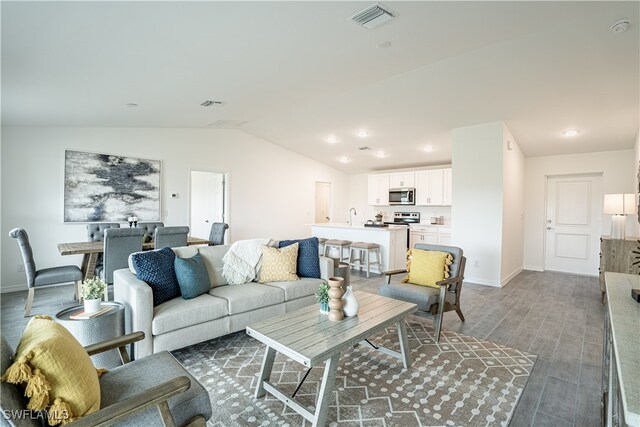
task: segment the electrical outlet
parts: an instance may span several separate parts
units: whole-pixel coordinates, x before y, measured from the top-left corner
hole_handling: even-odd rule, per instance
[[[17,269],[18,272],[25,272],[25,269],[23,264],[18,264]]]
[[[474,268],[480,268],[479,260],[475,260],[474,263]]]

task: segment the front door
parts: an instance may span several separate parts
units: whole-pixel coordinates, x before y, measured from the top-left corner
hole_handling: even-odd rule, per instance
[[[315,223],[325,223],[330,222],[330,213],[331,191],[331,183],[325,182],[316,182],[316,189],[315,212]]]
[[[594,276],[598,274],[599,258],[599,240],[601,233],[601,226],[603,199],[602,180],[601,174],[551,176],[547,177],[547,207],[545,250],[545,270],[549,270]]]

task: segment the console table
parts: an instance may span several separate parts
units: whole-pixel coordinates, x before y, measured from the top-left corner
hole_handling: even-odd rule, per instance
[[[606,304],[603,355],[602,388],[603,422],[604,426],[640,426],[640,304],[633,300],[631,296],[631,288],[640,289],[640,276],[627,274],[606,272],[605,277]]]

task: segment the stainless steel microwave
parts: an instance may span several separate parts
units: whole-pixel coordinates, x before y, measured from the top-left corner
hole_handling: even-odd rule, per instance
[[[389,205],[415,205],[415,188],[393,188],[389,190]]]

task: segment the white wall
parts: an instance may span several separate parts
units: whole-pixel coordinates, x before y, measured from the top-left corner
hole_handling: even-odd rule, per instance
[[[632,170],[632,178],[633,192],[637,198],[638,206],[640,206],[640,131],[639,129],[634,146],[634,164]],[[640,220],[632,226],[631,234],[634,236],[640,236]],[[640,212],[639,211],[638,217],[636,217],[640,219]]]
[[[332,182],[335,221],[346,221],[349,179],[344,173],[268,142],[236,130],[192,129],[80,128],[6,128],[2,128],[1,162],[1,203],[2,291],[7,291],[25,283],[24,273],[17,273],[17,266],[22,263],[16,242],[7,235],[13,227],[24,227],[29,233],[38,268],[81,263],[80,256],[60,256],[57,250],[58,242],[86,241],[85,224],[63,224],[64,149],[71,149],[163,160],[161,181],[163,220],[166,225],[186,225],[189,221],[188,181],[190,169],[228,172],[230,241],[255,237],[290,238],[309,236],[314,217],[315,181]],[[179,193],[179,199],[170,199],[169,193]]]
[[[525,158],[519,146],[507,127],[503,126],[503,203],[502,256],[500,282],[502,286],[522,271],[523,265],[524,223],[524,192]]]
[[[603,173],[603,193],[626,193],[637,192],[629,178],[630,170],[636,170],[636,162],[634,158],[634,150],[627,150],[556,156],[534,157],[525,159],[525,188],[524,247],[524,268],[532,270],[542,270],[544,266],[545,195],[546,176],[555,175],[589,173]],[[628,216],[627,233],[632,236],[637,230],[637,217]],[[609,234],[611,221],[610,216],[604,214],[602,234]]]
[[[503,122],[495,122],[453,129],[452,134],[452,244],[463,248],[467,261],[465,277],[468,282],[500,287],[501,273],[503,198]]]

